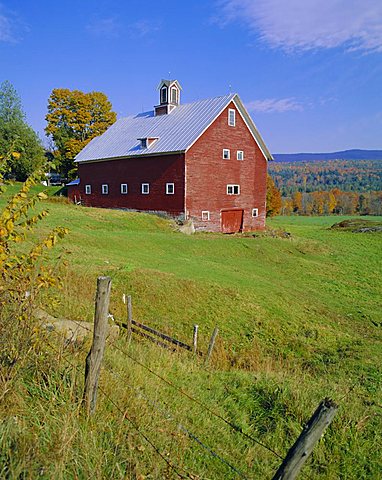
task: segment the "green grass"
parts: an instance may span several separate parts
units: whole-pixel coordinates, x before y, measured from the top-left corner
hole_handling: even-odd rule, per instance
[[[378,446],[381,440],[382,350],[381,233],[358,234],[328,228],[347,217],[278,217],[268,221],[269,228],[290,231],[291,238],[243,235],[199,234],[187,236],[177,232],[173,223],[155,216],[112,210],[86,208],[49,200],[43,204],[52,213],[41,225],[37,234],[40,238],[54,226],[68,226],[71,232],[49,256],[52,263],[61,255],[69,262],[67,267],[61,266],[62,290],[42,297],[49,313],[79,320],[92,320],[96,276],[111,275],[113,282],[111,311],[117,319],[125,319],[125,308],[121,300],[123,293],[132,294],[134,317],[187,342],[191,341],[193,324],[200,327],[200,348],[205,351],[213,326],[219,325],[218,345],[209,371],[189,355],[173,354],[135,340],[128,351],[265,443],[284,455],[321,399],[328,395],[340,403],[339,413],[305,468],[306,479],[346,479],[379,478],[382,466]],[[77,407],[81,389],[85,347],[63,352],[62,356],[51,353],[55,369],[49,382],[42,382],[38,372],[25,377],[21,388],[34,391],[22,401],[15,395],[14,408],[21,411],[19,424],[12,423],[12,406],[2,426],[3,437],[23,452],[12,456],[12,479],[24,472],[32,479],[39,470],[44,478],[173,478],[165,464],[101,394],[96,419],[90,424],[79,415]],[[160,382],[109,346],[101,384],[106,393],[126,409],[140,427],[176,463],[202,478],[237,478],[229,469],[208,455],[177,429],[176,423],[164,419],[111,372],[115,371],[157,403],[171,411],[177,419],[244,472],[250,478],[271,478],[280,460],[263,448],[244,439]],[[82,370],[77,374],[70,372],[65,356]],[[127,349],[123,336],[117,341],[121,348]]]

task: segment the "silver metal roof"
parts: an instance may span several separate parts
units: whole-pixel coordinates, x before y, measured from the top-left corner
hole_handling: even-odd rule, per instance
[[[199,101],[187,104],[181,104],[168,114],[155,116],[153,111],[141,113],[137,115],[119,119],[101,135],[93,139],[75,158],[75,162],[83,162],[114,158],[135,157],[141,155],[148,155],[165,153],[182,152],[187,150],[233,99],[241,111],[244,108],[236,93],[228,95]],[[266,149],[265,145],[251,119],[251,125],[248,125],[256,139],[266,158],[273,159],[267,149],[265,153],[262,146]],[[149,148],[142,148],[140,138],[159,137]]]

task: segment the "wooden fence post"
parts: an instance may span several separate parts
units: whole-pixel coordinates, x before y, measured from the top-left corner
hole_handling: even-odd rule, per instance
[[[111,281],[110,277],[98,277],[97,282],[97,289],[95,307],[94,327],[93,334],[93,340],[91,348],[86,358],[85,375],[85,384],[83,400],[88,414],[93,414],[96,406],[97,390],[101,366],[105,345],[108,323],[108,317],[111,285]]]
[[[273,480],[294,480],[298,474],[311,453],[315,445],[323,434],[324,431],[332,421],[337,411],[338,407],[331,399],[325,398],[320,404],[294,444],[289,451],[283,462],[272,479]]]
[[[194,326],[193,335],[193,350],[194,354],[197,353],[197,349],[198,333],[198,325],[195,324]]]
[[[208,349],[206,361],[206,364],[208,364],[213,351],[216,339],[217,336],[219,331],[218,327],[215,327],[211,337]]]
[[[130,344],[132,336],[132,320],[133,322],[132,313],[132,300],[131,295],[128,295],[127,300],[127,334],[128,344]]]

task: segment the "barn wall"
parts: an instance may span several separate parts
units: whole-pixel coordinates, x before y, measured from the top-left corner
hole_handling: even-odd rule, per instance
[[[267,162],[257,144],[233,103],[231,103],[213,123],[191,148],[186,154],[186,213],[194,222],[197,228],[209,231],[220,231],[221,225],[221,211],[225,209],[244,209],[243,230],[259,230],[265,228],[265,214]],[[236,109],[236,127],[228,126],[228,108]],[[227,184],[240,184],[240,195],[227,195]],[[244,150],[244,161],[236,160],[236,150]],[[210,221],[202,221],[202,211],[210,211]],[[230,149],[230,159],[226,160],[221,157],[225,148]],[[259,217],[252,217],[252,208],[258,208]]]
[[[164,211],[176,216],[184,213],[184,154],[174,154],[170,155],[132,158],[79,164],[79,170],[81,198],[83,205],[111,208],[124,208],[142,210]],[[171,195],[166,194],[166,183],[175,183],[175,194]],[[141,183],[150,183],[150,194],[141,194]],[[120,188],[121,183],[128,183],[128,194],[121,194]],[[109,184],[109,194],[102,194],[101,184]],[[85,188],[87,184],[91,185],[91,194],[85,194]]]

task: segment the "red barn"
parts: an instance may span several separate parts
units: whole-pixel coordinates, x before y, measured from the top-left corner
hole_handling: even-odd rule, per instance
[[[263,229],[265,225],[267,161],[273,159],[238,95],[234,94],[183,104],[179,103],[181,88],[177,80],[162,80],[159,86],[160,103],[151,111],[120,119],[103,134],[90,142],[76,157],[79,173],[79,182],[67,185],[70,198],[85,205],[91,206],[161,212],[192,221],[197,229],[230,233],[240,231]]]

